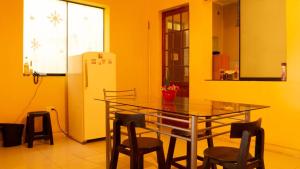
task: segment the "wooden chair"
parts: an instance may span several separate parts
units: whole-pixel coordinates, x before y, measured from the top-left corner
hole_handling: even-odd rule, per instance
[[[144,154],[147,154],[156,151],[157,155],[158,167],[160,169],[165,169],[165,159],[163,149],[163,142],[157,138],[143,137],[136,137],[135,127],[145,127],[145,116],[142,114],[122,114],[116,113],[113,128],[113,146],[110,165],[110,169],[116,169],[117,167],[119,153],[122,153],[126,155],[130,156],[130,169],[143,169],[143,164]],[[120,127],[123,126],[127,126],[128,138],[121,143],[121,136]]]
[[[104,99],[109,100],[115,100],[119,99],[130,100],[135,100],[137,95],[136,90],[134,87],[133,89],[119,90],[111,90],[103,89]],[[152,131],[147,130],[140,128],[138,128],[137,131],[136,130],[138,136],[141,137],[143,133],[144,134],[152,133]],[[121,129],[121,134],[126,135],[128,133],[122,130]]]
[[[258,121],[243,123],[232,123],[231,127],[230,138],[241,138],[240,148],[226,147],[217,147],[209,148],[204,151],[204,162],[203,169],[209,169],[210,164],[215,164],[223,166],[224,169],[251,169],[255,168],[260,169],[265,169],[264,164],[264,131],[261,127],[261,119],[256,120]],[[249,149],[251,141],[251,137],[256,137],[255,148],[255,153],[254,157],[249,153]]]

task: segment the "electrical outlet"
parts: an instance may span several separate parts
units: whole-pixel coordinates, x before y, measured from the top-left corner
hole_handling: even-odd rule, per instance
[[[50,112],[54,109],[56,108],[53,106],[47,106],[46,109],[46,111]]]

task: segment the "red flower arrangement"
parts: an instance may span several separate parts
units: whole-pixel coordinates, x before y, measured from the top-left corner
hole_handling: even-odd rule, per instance
[[[174,85],[166,85],[161,88],[163,97],[165,101],[172,101],[174,100],[179,89],[179,86],[177,86],[173,84]]]
[[[179,86],[177,86],[173,84],[174,85],[167,85],[169,86],[166,85],[161,88],[163,92],[164,91],[171,91],[169,90],[177,92],[179,90]]]

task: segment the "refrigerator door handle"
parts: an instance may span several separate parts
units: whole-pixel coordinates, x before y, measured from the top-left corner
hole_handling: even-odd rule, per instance
[[[85,60],[85,65],[84,63],[85,67],[85,87],[88,87],[88,69],[87,60]]]

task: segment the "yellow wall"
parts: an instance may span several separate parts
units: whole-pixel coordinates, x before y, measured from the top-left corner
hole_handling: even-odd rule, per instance
[[[135,0],[128,1],[120,0],[116,1],[112,0],[109,5],[111,9],[111,27],[110,31],[111,43],[111,51],[116,53],[117,57],[117,89],[126,89],[136,87],[138,95],[145,95],[149,92],[146,90],[148,87],[148,49],[147,45],[148,41],[148,24],[147,20],[148,6],[147,1]]]
[[[300,36],[300,26],[299,19],[300,1],[292,0],[287,0],[287,48],[288,82],[220,82],[204,81],[211,78],[212,22],[212,8],[211,1],[197,0],[174,0],[170,1],[152,0],[147,5],[148,1],[132,0],[133,1],[93,0],[93,2],[104,3],[111,7],[111,28],[110,33],[111,51],[116,53],[118,57],[117,66],[118,88],[129,88],[135,85],[141,95],[147,93],[148,81],[148,74],[150,79],[149,88],[152,95],[160,95],[161,77],[161,11],[176,6],[188,3],[190,4],[190,97],[194,101],[202,98],[262,104],[268,105],[272,108],[253,112],[253,118],[263,117],[263,125],[266,130],[266,141],[270,143],[300,149],[299,140],[300,136],[299,127],[300,113],[299,96],[300,76],[299,72],[300,52],[299,42]],[[0,86],[1,100],[0,116],[1,122],[14,122],[20,114],[33,94],[35,87],[32,82],[32,77],[22,77],[22,0],[4,1],[0,7],[0,34],[1,58],[0,67],[2,74]],[[49,105],[55,106],[59,112],[63,123],[65,112],[65,77],[45,77],[36,98],[28,110],[41,109]],[[147,32],[147,20],[150,20],[151,31]],[[149,73],[148,61],[151,68]],[[57,130],[56,125],[53,126]]]
[[[148,32],[148,24],[147,20],[148,16],[148,1],[134,0],[129,1],[117,0],[89,0],[85,2],[90,2],[98,4],[104,4],[110,8],[110,51],[116,54],[117,58],[117,89],[127,89],[135,87],[138,95],[144,95],[148,94],[147,87],[148,89],[148,74],[149,70],[148,63],[148,40],[149,36],[147,32]]]
[[[32,77],[28,77],[22,76],[22,40],[23,0],[3,1],[0,6],[0,42],[1,56],[0,69],[2,73],[0,87],[1,98],[0,107],[0,122],[23,122],[27,112],[29,111],[45,109],[48,106],[55,106],[59,113],[61,124],[65,126],[66,106],[66,81],[65,77],[44,77],[41,85],[33,102],[27,109],[23,111],[29,101],[33,95],[36,87],[32,81]],[[110,50],[117,54],[117,72],[118,88],[120,89],[136,87],[138,94],[143,95],[147,94],[148,81],[147,44],[147,2],[138,0],[126,1],[121,0],[117,1],[113,0],[88,0],[88,1],[74,0],[85,3],[92,3],[95,5],[105,5],[110,7]],[[54,131],[58,131],[55,116],[52,116],[52,120]]]
[[[0,66],[1,76],[0,91],[1,95],[0,108],[0,122],[24,122],[24,117],[26,117],[26,112],[28,111],[45,109],[46,106],[55,106],[59,112],[61,119],[61,123],[64,124],[65,100],[65,77],[47,77],[43,78],[42,83],[35,98],[30,106],[25,111],[24,109],[34,94],[36,87],[33,83],[32,77],[26,77],[22,75],[22,30],[23,25],[22,21],[23,17],[23,0],[14,0],[12,1],[3,1],[0,6],[0,23],[1,27],[0,32],[1,65]],[[54,131],[58,131],[56,125],[54,125]],[[55,121],[55,115],[51,118]]]
[[[300,35],[299,31],[300,27],[299,17],[300,1],[294,0],[287,0],[287,50],[288,78],[288,82],[266,82],[226,81],[222,82],[216,81],[205,81],[211,78],[211,69],[212,31],[211,27],[212,23],[212,6],[211,1],[197,0],[189,0],[190,10],[190,99],[195,100],[204,99],[210,99],[232,101],[268,105],[272,108],[259,111],[253,111],[252,117],[255,119],[259,117],[263,117],[263,126],[266,131],[266,142],[269,143],[300,150],[299,140],[300,136],[299,128],[300,112],[299,95],[300,97],[300,73],[299,75],[300,50],[299,43]],[[151,85],[150,90],[158,96],[160,92],[159,89],[161,82],[161,57],[160,26],[161,24],[160,11],[175,6],[186,3],[188,1],[167,1],[171,3],[164,1],[157,0],[152,2],[149,18],[152,26],[150,32],[151,38],[150,42],[151,70],[150,77]]]

